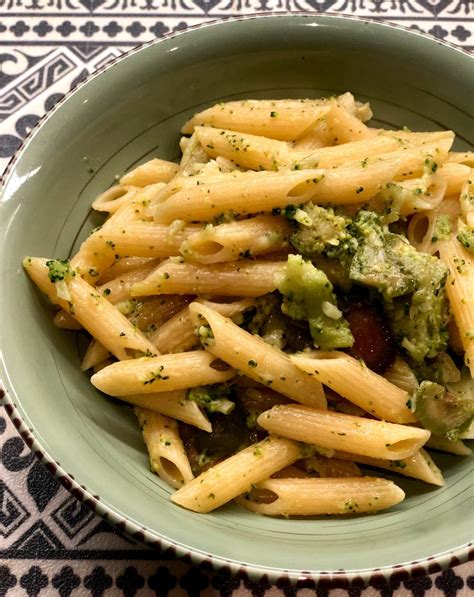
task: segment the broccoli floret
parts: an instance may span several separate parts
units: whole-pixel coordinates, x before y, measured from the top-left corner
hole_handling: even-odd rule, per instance
[[[419,420],[425,428],[438,435],[445,437],[450,440],[458,440],[460,434],[468,428],[474,416],[474,400],[471,387],[471,392],[453,391],[448,391],[442,385],[429,381],[423,381],[413,394],[412,398],[415,408],[415,413]]]
[[[75,276],[75,272],[71,269],[70,265],[69,260],[48,260],[46,264],[49,270],[48,272],[48,276],[51,282],[55,283],[59,281],[65,280],[67,281],[71,277]]]
[[[458,224],[458,230],[457,239],[465,249],[471,253],[474,253],[474,228],[469,227],[460,220]]]
[[[353,221],[352,228],[358,242],[358,246],[350,267],[350,278],[360,284],[376,288],[383,296],[387,300],[413,292],[417,287],[417,275],[420,268],[424,266],[427,256],[415,250],[403,236],[389,232],[387,227],[382,225],[381,218],[373,212],[361,210]]]
[[[292,217],[297,223],[297,231],[289,238],[294,247],[304,256],[310,256],[316,254],[325,254],[330,257],[338,257],[344,253],[352,253],[355,248],[353,237],[348,229],[350,219],[336,214],[332,208],[324,208],[309,202],[300,209],[296,210]]]
[[[211,413],[219,413],[227,415],[234,409],[235,403],[228,398],[232,396],[232,390],[231,386],[224,384],[215,384],[213,385],[201,386],[188,390],[186,397],[187,400],[191,400],[197,403],[199,407],[204,409]]]
[[[382,295],[385,300],[385,310],[391,321],[392,327],[401,344],[415,361],[419,362],[426,358],[431,358],[447,347],[447,332],[446,327],[449,316],[448,305],[444,289],[448,272],[443,263],[435,257],[418,251],[401,235],[392,233],[383,225],[379,216],[372,212],[361,210],[353,222],[353,229],[357,239],[358,246],[350,267],[350,278],[359,284],[376,288]]]
[[[71,269],[69,260],[49,260],[45,263],[48,267],[48,276],[51,282],[55,285],[58,298],[71,302],[71,295],[68,286],[68,282],[76,275],[74,270]]]
[[[410,295],[396,299],[392,304],[386,302],[386,312],[391,320],[392,328],[400,344],[409,354],[414,361],[421,362],[427,358],[434,358],[439,353],[446,349],[448,339],[447,324],[449,317],[449,311],[448,304],[444,290],[445,279],[447,279],[444,271],[441,278],[434,276],[431,282],[420,283],[420,288]]]
[[[451,220],[448,214],[440,214],[436,219],[434,224],[433,235],[430,241],[434,243],[440,240],[448,240],[451,236]]]
[[[313,266],[310,262],[304,261],[300,255],[290,255],[284,272],[277,276],[276,282],[278,290],[284,297],[281,309],[283,313],[296,320],[307,320],[309,324],[311,335],[316,346],[324,350],[353,346],[354,339],[347,322],[343,319],[341,311],[337,307],[332,285],[324,273]]]

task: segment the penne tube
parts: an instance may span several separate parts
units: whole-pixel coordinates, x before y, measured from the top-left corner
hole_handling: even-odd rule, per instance
[[[389,460],[377,458],[372,458],[360,455],[355,455],[350,453],[337,450],[334,457],[344,460],[357,462],[369,466],[389,470],[404,476],[418,479],[430,484],[438,486],[444,486],[445,482],[442,473],[438,467],[427,452],[422,448],[411,456],[405,459],[393,460]],[[430,438],[426,445],[429,446]]]
[[[331,100],[330,105],[330,109],[326,116],[326,123],[331,140],[334,145],[344,144],[349,142],[358,141],[369,139],[374,136],[374,132],[369,129],[363,122],[339,105],[336,100]]]
[[[474,169],[471,169],[469,177],[465,182],[462,187],[459,198],[461,213],[466,223],[470,228],[474,229]]]
[[[391,383],[383,377],[372,371],[361,361],[339,351],[325,352],[315,351],[309,354],[295,355],[290,356],[291,361],[301,369],[348,400],[355,404],[377,418],[396,423],[409,423],[417,420],[406,404],[410,396],[408,392]]]
[[[423,429],[322,410],[317,410],[308,406],[291,404],[292,405],[278,405],[260,415],[257,420],[258,424],[271,433],[287,437],[291,439],[332,449],[337,449],[356,454],[389,460],[407,458],[420,449],[430,436],[430,432]]]
[[[392,365],[384,372],[384,377],[392,384],[400,388],[410,394],[416,390],[419,384],[415,374],[406,361],[399,356],[398,355]]]
[[[106,297],[112,304],[116,304],[121,301],[125,301],[131,297],[130,290],[133,284],[146,278],[150,272],[154,270],[158,264],[158,260],[152,260],[126,273],[121,274],[114,279],[108,281],[96,287],[98,293]]]
[[[302,100],[246,100],[229,102],[218,104],[197,114],[184,125],[180,131],[184,134],[189,134],[193,132],[196,126],[208,126],[264,136],[275,139],[286,141],[291,141],[298,138],[309,127],[316,121],[324,117],[330,109],[327,100],[318,100],[304,99]]]
[[[179,177],[186,177],[198,174],[209,161],[209,158],[207,154],[203,149],[200,144],[196,134],[193,134],[189,140],[187,138],[185,146],[183,143],[182,148],[183,154],[179,165],[178,174]]]
[[[321,384],[314,378],[303,372],[295,365],[291,361],[286,354],[265,342],[258,335],[253,335],[239,327],[230,319],[223,316],[205,305],[194,302],[189,307],[191,319],[207,350],[227,363],[246,376],[258,382],[271,387],[271,389],[301,403],[326,408],[326,401]]]
[[[428,448],[445,452],[460,456],[470,456],[472,452],[471,448],[464,444],[462,440],[450,440],[444,437],[432,434],[426,444]]]
[[[385,187],[388,182],[396,179],[408,177],[422,170],[426,157],[430,150],[430,145],[404,151],[390,152],[363,167],[360,163],[331,169],[312,169],[297,171],[226,173],[212,179],[196,180],[193,187],[186,185],[182,187],[176,185],[176,192],[170,192],[166,200],[158,204],[155,214],[155,220],[160,223],[168,224],[177,218],[187,221],[206,221],[228,211],[243,214],[266,212],[289,205],[300,204],[311,200],[319,204],[341,204],[362,203],[372,198]],[[439,161],[446,157],[452,141],[449,139],[435,144],[435,148],[439,149]]]
[[[123,227],[109,228],[105,231],[100,230],[86,241],[88,251],[92,253],[98,253],[98,257],[108,257],[113,261],[118,257],[130,256],[160,258],[168,257],[172,255],[179,255],[179,248],[185,239],[199,230],[201,226],[189,226],[174,230],[172,227],[138,222]]]
[[[145,298],[141,300],[134,299],[118,305],[122,308],[122,304],[127,310],[127,306],[134,310],[127,316],[139,329],[151,335],[163,324],[186,306],[192,298],[184,295],[162,295],[157,297]]]
[[[148,394],[173,391],[204,385],[224,382],[234,376],[235,372],[231,369],[221,370],[215,356],[205,351],[200,350],[191,352],[187,352],[150,358],[150,357],[137,358],[129,361],[114,363],[103,369],[91,377],[91,381],[94,386],[106,394],[119,397],[139,393]]]
[[[199,340],[195,334],[188,307],[187,306],[167,321],[149,336],[149,340],[156,346],[158,351],[162,354],[181,352],[192,348],[199,345]],[[228,303],[216,303],[199,299],[198,302],[211,308],[226,317],[232,318],[249,308],[255,303],[252,299],[245,299]]]
[[[288,478],[309,478],[311,475],[300,467],[296,465],[290,465],[273,474],[271,478],[283,479]]]
[[[153,261],[153,258],[145,257],[124,257],[115,260],[113,264],[101,275],[97,282],[103,283],[129,273],[133,270]]]
[[[158,183],[167,183],[175,176],[178,170],[178,165],[172,162],[156,158],[148,161],[136,167],[132,170],[124,175],[120,179],[120,185],[132,185],[136,187],[143,187]]]
[[[118,209],[126,204],[131,203],[136,194],[137,189],[132,186],[127,186],[115,185],[98,195],[92,203],[92,208],[95,210],[110,213],[115,213]]]
[[[179,433],[176,421],[153,411],[140,407],[135,407],[134,410],[138,420],[149,455],[151,470],[156,473],[169,485],[175,488],[179,488],[193,479],[193,473],[182,442]]]
[[[466,152],[451,152],[448,156],[447,162],[464,164],[470,166],[471,168],[474,167],[474,152],[468,151]]]
[[[53,318],[53,322],[55,326],[59,328],[73,331],[77,331],[83,328],[82,327],[79,322],[76,321],[69,313],[62,309],[60,309]]]
[[[110,357],[110,352],[99,342],[93,338],[90,342],[83,358],[81,365],[81,370],[86,371],[95,367],[99,365],[105,361]]]
[[[464,360],[471,373],[471,377],[474,377],[474,256],[467,252],[455,238],[448,241],[441,241],[437,243],[440,258],[449,269],[448,279],[445,286],[451,309],[460,332],[461,340],[464,350]]]
[[[298,170],[305,168],[329,168],[359,161],[365,168],[370,158],[376,159],[382,153],[399,150],[403,147],[422,145],[439,140],[439,133],[432,133],[433,137],[400,143],[400,139],[373,135],[363,140],[349,142],[339,145],[319,148],[297,149],[302,146],[301,141],[293,148],[291,144],[263,137],[208,127],[198,127],[196,131],[201,144],[207,153],[212,157],[219,155],[231,160],[243,168],[255,170],[278,170],[282,168]],[[442,139],[452,138],[453,133],[442,133]]]
[[[212,158],[216,158],[220,156],[232,161],[242,168],[254,170],[277,170],[284,166],[293,167],[298,163],[299,154],[295,155],[290,143],[260,136],[211,127],[196,127],[195,133],[204,151]],[[306,167],[314,167],[318,164],[313,164]]]
[[[353,478],[269,479],[257,484],[255,490],[237,499],[238,504],[254,512],[271,516],[304,516],[357,514],[375,512],[389,508],[401,502],[405,496],[404,491],[392,482],[384,479],[371,477],[357,477]],[[258,499],[253,499],[254,494]]]
[[[444,162],[438,170],[438,174],[444,178],[447,184],[446,193],[446,197],[459,194],[464,184],[469,178],[471,170],[469,166],[462,164],[450,162]]]
[[[262,481],[281,469],[295,462],[300,456],[300,447],[296,443],[286,439],[269,436],[263,440],[244,449],[209,469],[188,483],[171,496],[173,502],[183,507],[196,512],[209,512],[228,502],[242,493],[250,490],[253,484]]]
[[[72,267],[88,281],[94,282],[118,260],[122,257],[167,257],[173,254],[178,254],[178,249],[187,232],[183,230],[184,225],[165,228],[155,227],[144,218],[145,211],[149,209],[154,210],[157,202],[166,190],[167,185],[159,184],[139,189],[133,199],[122,206],[100,227],[94,231],[82,244],[78,252],[71,261]]]
[[[297,139],[294,145],[295,151],[311,151],[331,146],[333,137],[329,131],[327,124],[325,115],[316,121]]]
[[[362,476],[360,469],[354,461],[356,457],[344,460],[336,457],[326,457],[319,455],[314,455],[303,460],[305,470],[311,473],[315,473],[320,477],[358,477]]]
[[[180,252],[185,258],[199,263],[207,264],[234,261],[244,257],[251,257],[272,252],[287,246],[291,228],[288,222],[281,217],[269,215],[253,217],[245,220],[221,224],[216,226],[208,225],[203,229],[189,236],[181,245]]]
[[[177,390],[179,391],[164,392],[153,394],[136,394],[118,397],[122,401],[147,409],[186,423],[209,433],[212,431],[212,426],[205,414],[200,409],[196,402],[186,399],[186,390]]]
[[[132,358],[138,353],[156,355],[156,349],[143,334],[132,325],[123,314],[122,314],[92,287],[78,275],[71,275],[69,281],[63,280],[66,284],[69,297],[67,300],[58,296],[56,283],[51,282],[48,276],[48,267],[46,259],[34,258],[26,258],[23,263],[26,271],[42,292],[46,294],[54,304],[57,304],[76,319],[88,332],[110,352],[120,360]]]
[[[144,280],[133,285],[131,289],[132,296],[146,296],[164,294],[200,294],[230,296],[256,297],[276,290],[275,274],[280,271],[286,262],[254,261],[240,261],[206,265],[201,265],[185,262],[179,263],[171,259],[163,262]]]

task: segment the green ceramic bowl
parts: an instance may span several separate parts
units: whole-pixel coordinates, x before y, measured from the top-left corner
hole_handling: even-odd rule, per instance
[[[135,537],[221,569],[243,570],[255,577],[267,573],[270,579],[335,578],[343,580],[402,570],[404,575],[416,574],[466,560],[472,535],[472,460],[452,457],[436,457],[447,478],[446,487],[437,490],[412,480],[397,479],[407,492],[406,501],[382,515],[335,519],[289,520],[259,517],[230,505],[206,516],[182,510],[169,502],[170,490],[149,470],[145,449],[131,411],[104,399],[81,373],[75,336],[53,328],[46,305],[21,269],[23,255],[67,257],[96,223],[90,211],[91,198],[114,182],[114,176],[153,156],[177,159],[179,126],[193,113],[217,101],[239,98],[317,97],[351,90],[359,99],[369,99],[376,115],[375,126],[396,127],[404,125],[416,130],[454,129],[459,149],[468,147],[473,138],[472,100],[474,96],[473,59],[465,53],[414,33],[385,25],[339,17],[289,15],[261,16],[203,26],[133,51],[91,78],[44,118],[10,164],[2,199],[1,294],[2,324],[1,329],[2,367],[6,407],[27,441],[67,487],[100,514]]]

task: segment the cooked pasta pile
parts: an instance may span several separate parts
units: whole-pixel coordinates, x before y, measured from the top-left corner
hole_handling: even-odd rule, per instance
[[[380,130],[367,125],[372,110],[347,93],[335,98],[312,100],[248,100],[218,104],[194,116],[182,129],[180,164],[153,159],[125,174],[118,183],[95,199],[92,207],[108,216],[101,228],[94,230],[70,261],[27,257],[23,264],[30,277],[58,308],[53,321],[61,328],[87,331],[91,337],[81,368],[92,372],[91,383],[102,392],[133,405],[154,472],[177,491],[170,497],[176,504],[197,512],[209,512],[230,501],[261,514],[283,516],[369,513],[388,508],[404,500],[404,493],[393,481],[375,476],[380,469],[442,487],[444,477],[425,447],[468,457],[470,450],[461,440],[472,437],[474,353],[474,154],[450,151],[455,137],[451,131],[421,132]]]

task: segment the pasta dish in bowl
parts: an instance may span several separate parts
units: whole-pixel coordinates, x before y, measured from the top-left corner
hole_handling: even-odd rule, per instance
[[[90,177],[71,210],[87,215],[78,234],[66,218],[56,241],[71,250],[22,259],[26,273],[55,306],[54,322],[58,328],[77,331],[87,346],[81,355],[81,371],[91,373],[92,390],[85,373],[73,373],[74,353],[70,346],[53,359],[76,421],[72,433],[86,434],[88,447],[76,465],[81,474],[87,466],[87,454],[107,463],[96,468],[124,487],[137,483],[141,505],[152,515],[154,503],[165,504],[168,523],[160,515],[158,536],[187,546],[172,525],[184,519],[190,527],[192,553],[203,551],[196,533],[215,524],[214,539],[230,528],[237,535],[253,527],[252,540],[321,545],[337,550],[338,535],[343,535],[348,557],[360,528],[363,540],[387,525],[395,537],[404,535],[410,516],[424,529],[423,503],[441,512],[451,491],[450,506],[462,505],[454,486],[468,483],[470,448],[462,441],[472,438],[474,337],[473,280],[474,219],[473,155],[455,139],[463,135],[447,126],[423,129],[398,125],[377,119],[391,112],[379,100],[345,91],[325,96],[315,89],[301,97],[295,80],[290,92],[242,92],[196,109],[177,112],[158,123],[166,146],[162,154],[155,146],[139,158],[130,140],[124,153],[137,158],[120,172],[120,150],[104,161],[99,155],[97,172],[114,169],[115,182],[106,190],[104,174]],[[254,557],[250,566],[290,568],[280,557]],[[150,129],[144,120],[138,144],[150,148]],[[181,129],[180,156],[171,156],[172,138]],[[218,557],[243,560],[219,544]],[[87,214],[86,196],[103,218]],[[424,551],[410,535],[412,555]],[[389,548],[379,558],[380,568],[391,558]],[[127,500],[119,496],[118,512],[128,510]],[[140,521],[147,533],[152,527],[145,514]],[[50,403],[55,409],[61,398],[57,393]],[[262,62],[276,59],[270,50]]]

